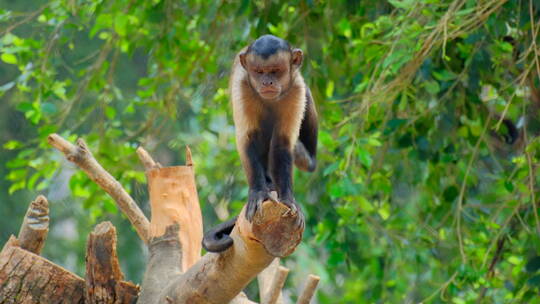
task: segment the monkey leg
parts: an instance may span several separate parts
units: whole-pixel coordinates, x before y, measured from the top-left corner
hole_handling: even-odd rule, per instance
[[[281,136],[274,136],[271,143],[269,161],[270,159],[270,173],[277,191],[279,201],[289,207],[292,214],[299,212],[298,221],[298,225],[303,225],[304,221],[300,207],[296,202],[293,195],[292,178],[292,173],[293,155],[290,146],[290,141],[287,137]]]

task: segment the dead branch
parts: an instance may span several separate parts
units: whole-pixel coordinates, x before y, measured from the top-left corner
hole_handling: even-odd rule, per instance
[[[21,226],[18,237],[20,245],[20,247],[36,254],[39,255],[45,243],[49,229],[49,214],[48,201],[43,195],[39,195],[35,200],[30,203]]]
[[[289,272],[289,269],[279,265],[274,274],[272,282],[268,291],[265,298],[262,299],[262,304],[276,304],[281,295],[281,291],[283,287]]]
[[[161,165],[160,165],[154,161],[150,155],[144,148],[140,147],[138,147],[136,151],[141,162],[147,171],[154,169],[161,168]]]
[[[88,240],[86,258],[86,278],[85,303],[89,304],[98,303],[132,303],[137,299],[139,288],[130,282],[123,281],[124,276],[120,268],[116,251],[116,230],[110,222],[102,222],[95,227]]]
[[[48,136],[48,143],[63,153],[67,159],[78,166],[97,184],[113,198],[121,210],[128,218],[142,240],[147,242],[148,238],[149,224],[148,220],[137,205],[133,199],[125,190],[118,181],[107,172],[97,161],[93,156],[86,144],[82,139],[78,139],[76,146],[72,144],[57,134],[52,134]]]
[[[263,302],[269,298],[269,293],[272,287],[272,283],[273,283],[276,272],[280,266],[280,259],[276,257],[269,266],[265,268],[262,272],[258,274],[257,278],[258,278],[259,291],[261,302]],[[280,294],[278,296],[276,303],[283,304],[283,298],[280,290],[279,289]]]
[[[309,304],[314,294],[320,279],[320,278],[321,277],[310,274],[308,277],[307,281],[303,290],[297,301],[297,304]]]

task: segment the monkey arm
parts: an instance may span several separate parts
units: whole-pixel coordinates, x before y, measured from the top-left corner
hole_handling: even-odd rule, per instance
[[[306,171],[313,172],[316,167],[316,152],[318,136],[318,121],[317,114],[311,93],[308,87],[306,85],[306,108],[300,129],[299,138],[294,148],[294,153],[295,165],[300,169]]]

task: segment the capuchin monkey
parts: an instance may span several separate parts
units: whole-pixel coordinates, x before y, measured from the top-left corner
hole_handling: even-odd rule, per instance
[[[236,130],[236,143],[249,185],[248,202],[245,214],[247,220],[252,221],[255,214],[265,200],[270,200],[283,203],[290,208],[292,214],[298,213],[298,225],[304,225],[303,215],[293,196],[292,167],[293,161],[299,169],[311,172],[316,169],[316,153],[318,126],[317,114],[311,93],[299,71],[303,60],[303,53],[300,49],[292,48],[287,41],[271,35],[264,35],[245,48],[235,57],[229,87]],[[229,236],[236,221],[236,217],[206,232],[203,241],[203,246],[207,251],[220,252],[230,247],[234,242]],[[271,191],[277,191],[277,199],[270,195]]]

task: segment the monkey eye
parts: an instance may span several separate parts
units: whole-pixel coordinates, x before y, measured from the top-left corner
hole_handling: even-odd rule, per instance
[[[261,70],[254,70],[255,73],[261,75],[259,74],[263,74],[263,71]]]

